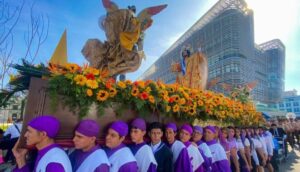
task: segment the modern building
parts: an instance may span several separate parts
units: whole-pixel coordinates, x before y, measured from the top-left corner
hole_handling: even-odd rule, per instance
[[[219,77],[219,82],[212,90],[219,92],[228,93],[221,87],[220,83],[226,83],[234,86],[243,85],[257,80],[257,84],[252,93],[254,100],[261,102],[272,103],[279,101],[284,87],[284,70],[285,48],[283,44],[280,40],[274,40],[258,45],[254,41],[254,28],[253,11],[247,8],[247,3],[243,0],[220,0],[206,13],[164,53],[161,56],[139,79],[145,80],[150,79],[155,80],[160,79],[167,83],[175,83],[176,75],[170,71],[170,63],[180,61],[180,53],[183,46],[190,45],[194,51],[200,48],[202,52],[206,55],[208,62],[208,81]]]
[[[11,122],[16,120],[17,119],[22,118],[22,115],[24,107],[24,97],[15,97],[15,96],[10,99],[7,107],[1,107],[0,110],[0,124],[3,123]]]
[[[297,95],[297,91],[293,90],[294,91],[289,91],[284,93],[286,96],[283,97],[282,101],[276,104],[277,109],[281,111],[283,111],[295,113],[295,114],[299,119],[300,115],[300,95]]]

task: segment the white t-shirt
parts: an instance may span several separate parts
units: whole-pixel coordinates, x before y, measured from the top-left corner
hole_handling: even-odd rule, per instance
[[[20,137],[20,133],[22,129],[22,123],[15,123],[15,125],[13,124],[7,128],[7,129],[4,134],[4,136],[8,136],[6,135],[11,134],[11,139]],[[16,126],[18,127],[19,131],[17,130]]]

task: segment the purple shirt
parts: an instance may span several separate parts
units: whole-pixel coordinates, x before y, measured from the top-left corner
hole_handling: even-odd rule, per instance
[[[136,154],[140,148],[144,146],[145,145],[147,144],[144,142],[143,143],[137,144],[133,144],[129,146],[130,150],[132,151],[133,155],[137,155]],[[157,170],[157,166],[154,164],[152,163],[151,162],[147,171],[148,172],[156,172]],[[146,154],[145,156],[147,156]],[[138,162],[138,159],[137,160]]]
[[[183,148],[179,154],[175,162],[174,167],[174,172],[180,172],[184,171],[188,172],[192,172],[192,165],[189,157],[188,152],[186,148]],[[178,150],[173,150],[172,148],[173,144],[177,141],[175,140],[170,146],[168,143],[168,147],[173,151],[180,151]]]
[[[69,156],[72,166],[73,171],[76,171],[88,156],[98,149],[100,148],[97,145],[90,150],[86,152],[84,152],[81,150],[76,150],[69,155]],[[109,166],[106,164],[100,164],[95,170],[94,172],[109,172]]]
[[[127,163],[123,165],[119,168],[118,172],[137,172],[138,169],[137,164],[136,162],[130,162],[128,163]],[[108,158],[112,155],[118,150],[126,146],[123,144],[121,144],[115,148],[111,149],[109,148],[105,148],[104,150],[106,153],[108,157]],[[112,166],[113,164],[113,162],[109,162],[111,163]]]
[[[211,141],[206,142],[210,149],[212,153],[213,159],[214,162],[213,162],[211,167],[213,172],[217,171],[220,172],[231,172],[231,170],[229,162],[226,157],[226,154],[224,148],[215,140],[211,140]],[[224,158],[220,160],[215,160],[218,158],[215,156],[219,156],[220,152],[223,154]],[[211,148],[214,147],[216,148]],[[217,145],[219,144],[219,146]],[[215,149],[217,150],[214,150]]]
[[[56,147],[60,147],[56,144],[52,144],[46,147],[41,150],[38,151],[37,159],[36,159],[33,172],[36,172],[36,168],[39,162],[44,155],[51,149]],[[65,172],[63,167],[60,163],[52,162],[54,163],[49,163],[46,168],[46,171],[49,172]],[[19,169],[17,166],[13,171],[14,172],[31,172],[32,170],[28,167],[30,166],[26,165]]]

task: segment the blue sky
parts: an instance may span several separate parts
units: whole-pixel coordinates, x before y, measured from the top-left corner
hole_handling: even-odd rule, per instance
[[[48,14],[50,23],[48,38],[40,49],[36,63],[45,62],[50,58],[63,31],[67,28],[68,52],[69,62],[81,64],[86,62],[80,51],[88,38],[97,38],[101,40],[105,40],[104,32],[98,27],[98,18],[105,15],[105,11],[100,0],[37,0],[34,9],[36,14]],[[285,85],[286,90],[297,89],[300,93],[300,67],[299,69],[300,61],[300,0],[246,0],[250,8],[254,10],[255,40],[257,44],[273,39],[278,38],[282,40],[286,47],[286,62]],[[127,75],[128,78],[134,80],[144,72],[150,65],[154,63],[161,54],[169,47],[208,10],[218,1],[216,0],[120,0],[115,0],[116,4],[121,8],[125,8],[129,5],[136,5],[138,12],[147,7],[163,4],[168,4],[168,7],[158,15],[153,17],[154,21],[151,27],[147,30],[144,45],[145,53],[147,57],[138,71]],[[21,17],[20,21],[14,31],[15,42],[13,56],[16,62],[20,62],[20,57],[24,56],[25,50],[25,44],[23,40],[23,33],[26,31],[29,20],[29,6],[34,1],[26,0],[26,5]],[[19,4],[21,0],[8,0],[11,5],[15,6]]]

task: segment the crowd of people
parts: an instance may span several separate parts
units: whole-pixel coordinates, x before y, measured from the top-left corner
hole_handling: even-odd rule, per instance
[[[277,123],[273,122],[266,126],[236,127],[231,126],[219,128],[218,126],[204,126],[184,124],[179,127],[174,123],[169,123],[165,125],[158,122],[154,122],[147,125],[145,121],[141,118],[137,118],[128,124],[122,121],[115,121],[108,128],[105,139],[105,145],[97,145],[96,141],[99,134],[100,126],[96,121],[88,119],[80,121],[75,129],[73,138],[74,148],[65,150],[55,143],[55,138],[60,128],[60,124],[58,120],[52,116],[39,116],[28,123],[25,135],[27,145],[35,146],[37,150],[37,156],[33,158],[33,163],[28,163],[28,149],[17,148],[18,142],[12,150],[16,163],[15,172],[41,171],[54,172],[88,171],[103,172],[184,172],[247,172],[278,171],[278,164],[277,159],[279,146],[277,138],[291,138],[286,140],[290,142],[292,148],[295,144],[295,137],[299,141],[299,135],[298,124],[288,130],[285,122],[281,122]],[[125,140],[127,142],[130,137],[130,144],[124,144]]]

